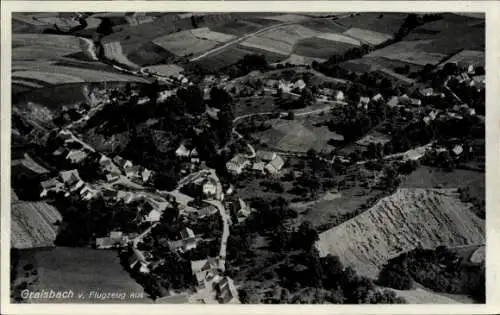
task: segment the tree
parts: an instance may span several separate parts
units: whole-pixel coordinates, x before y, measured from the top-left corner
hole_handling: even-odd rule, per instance
[[[310,88],[306,87],[301,91],[301,95],[299,99],[299,104],[303,107],[308,106],[313,104],[315,100],[314,96]]]
[[[299,248],[305,250],[309,250],[313,247],[315,242],[320,239],[317,231],[312,225],[309,221],[304,221],[299,227],[292,235],[292,244],[295,248]]]

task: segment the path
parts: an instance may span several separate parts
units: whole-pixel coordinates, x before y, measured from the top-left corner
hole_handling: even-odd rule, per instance
[[[293,24],[297,24],[297,22],[285,22],[279,24],[273,25],[263,28],[251,33],[246,34],[240,37],[230,41],[227,43],[221,46],[217,47],[189,60],[191,61],[189,62],[193,62],[206,57],[207,56],[219,51],[227,48],[232,45],[236,44],[245,40],[250,37],[258,34],[264,32],[282,27],[288,25]]]

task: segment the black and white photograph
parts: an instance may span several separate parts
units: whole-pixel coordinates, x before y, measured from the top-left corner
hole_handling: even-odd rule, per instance
[[[486,101],[485,12],[238,12],[230,12],[11,12],[10,136],[10,304],[486,304],[486,193]]]

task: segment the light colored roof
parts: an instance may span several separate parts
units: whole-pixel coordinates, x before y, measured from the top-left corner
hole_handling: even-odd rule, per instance
[[[190,152],[189,151],[184,145],[185,144],[181,144],[177,149],[175,153],[178,156],[189,156]]]
[[[283,167],[285,162],[284,161],[280,156],[276,156],[272,161],[267,164],[266,168],[269,170],[269,167],[273,168],[274,170],[278,171]]]
[[[62,171],[59,173],[62,180],[66,183],[71,184],[76,181],[80,180],[80,177],[78,171],[75,169],[67,171]]]
[[[256,152],[256,158],[261,160],[270,161],[276,157],[276,153],[271,151],[268,151],[260,150]]]
[[[237,167],[241,167],[250,162],[249,161],[243,154],[236,154],[228,163],[229,165],[233,165]]]
[[[253,164],[252,168],[253,170],[257,170],[261,171],[264,170],[266,164],[264,163],[266,162],[257,162]]]
[[[192,229],[191,229],[187,227],[185,229],[180,232],[181,236],[182,239],[191,238],[195,237],[195,235]]]
[[[43,181],[39,184],[45,189],[57,186],[59,184],[63,185],[62,184],[62,183],[57,180],[58,179],[52,178],[51,179],[44,181]]]
[[[66,157],[66,158],[76,162],[77,163],[85,159],[88,155],[85,151],[81,150],[71,150]]]

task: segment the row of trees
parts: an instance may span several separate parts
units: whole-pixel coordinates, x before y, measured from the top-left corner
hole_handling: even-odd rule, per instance
[[[435,291],[458,294],[469,294],[479,302],[485,302],[485,276],[484,264],[481,266],[469,266],[457,254],[443,246],[440,246],[433,250],[418,248],[407,253],[404,253],[388,261],[379,274],[378,282],[382,285],[402,290],[407,290],[412,288],[415,281]]]

